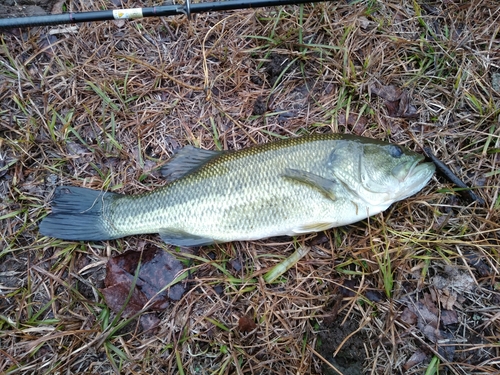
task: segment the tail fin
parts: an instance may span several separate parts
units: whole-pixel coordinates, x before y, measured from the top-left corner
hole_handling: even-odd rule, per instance
[[[85,188],[66,186],[56,188],[51,204],[52,212],[42,220],[39,226],[39,230],[42,235],[61,239],[72,240],[106,240],[120,237],[109,233],[108,226],[103,218],[103,207],[108,204],[114,198],[120,194],[99,191]]]

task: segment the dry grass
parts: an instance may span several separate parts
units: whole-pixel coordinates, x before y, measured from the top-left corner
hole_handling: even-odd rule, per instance
[[[9,374],[50,373],[311,374],[361,373],[358,365],[370,374],[408,373],[491,374],[500,371],[500,195],[500,87],[493,86],[500,74],[500,14],[497,1],[447,1],[431,3],[387,1],[332,2],[301,6],[198,15],[190,22],[183,17],[79,25],[76,33],[64,32],[46,40],[47,27],[0,36],[0,372]],[[225,244],[201,249],[190,263],[194,274],[185,297],[160,314],[161,324],[155,332],[140,332],[136,321],[113,316],[101,297],[106,258],[128,249],[142,250],[147,244],[174,250],[152,235],[99,243],[72,243],[39,236],[37,224],[47,211],[50,194],[56,185],[67,184],[132,193],[152,189],[164,183],[154,170],[180,146],[192,143],[210,149],[236,149],[302,133],[330,131],[353,133],[400,143],[419,151],[426,144],[468,184],[482,187],[476,191],[486,202],[484,208],[464,200],[438,175],[420,194],[363,223],[297,239],[313,246],[309,254],[274,284],[264,284],[263,274],[298,246],[285,240]],[[420,116],[411,119],[389,118],[383,101],[368,92],[374,82],[406,88]],[[251,332],[240,332],[237,321],[243,316],[254,318],[258,326]],[[97,10],[102,2],[83,2],[73,10]],[[325,363],[336,350],[338,371]],[[411,362],[414,353],[421,353],[421,359]],[[426,318],[439,317],[433,326]],[[183,261],[194,256],[177,254]]]

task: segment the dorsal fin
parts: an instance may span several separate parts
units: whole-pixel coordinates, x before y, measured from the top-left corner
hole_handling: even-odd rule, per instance
[[[166,178],[168,182],[170,182],[180,178],[196,170],[215,157],[221,155],[223,151],[213,151],[200,149],[189,145],[177,151],[175,155],[171,158],[169,162],[160,169],[162,176]]]

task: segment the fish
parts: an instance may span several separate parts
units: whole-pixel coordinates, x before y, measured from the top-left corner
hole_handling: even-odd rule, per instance
[[[310,135],[280,140],[231,151],[213,151],[187,146],[181,149],[160,170],[168,182],[160,188],[137,195],[127,195],[72,186],[57,186],[51,201],[51,211],[40,223],[39,232],[44,236],[73,241],[94,241],[111,240],[133,235],[158,233],[164,242],[175,246],[190,247],[237,241],[249,241],[284,235],[296,236],[354,223],[386,210],[391,204],[416,194],[428,183],[435,171],[434,163],[424,161],[424,156],[398,145],[374,139],[346,134],[327,133]]]

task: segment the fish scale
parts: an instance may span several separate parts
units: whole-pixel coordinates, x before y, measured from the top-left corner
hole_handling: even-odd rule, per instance
[[[427,183],[434,171],[433,163],[424,163],[421,155],[392,144],[367,138],[340,134],[323,134],[281,140],[236,151],[224,152],[201,150],[190,147],[181,150],[165,167],[165,174],[171,173],[175,178],[163,187],[147,193],[131,196],[70,187],[57,188],[52,204],[52,213],[43,220],[40,226],[41,234],[72,240],[94,240],[113,239],[135,234],[159,233],[166,242],[181,246],[194,246],[239,240],[251,240],[280,235],[292,235],[323,230],[335,226],[349,224],[385,210],[391,203],[415,194]],[[61,229],[62,221],[66,227]]]

